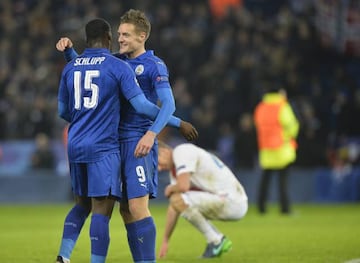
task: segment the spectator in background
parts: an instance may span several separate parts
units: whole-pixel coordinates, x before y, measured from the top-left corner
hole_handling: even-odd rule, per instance
[[[234,150],[235,136],[233,132],[232,128],[229,123],[222,123],[220,129],[220,137],[217,142],[216,152],[219,157],[230,169],[234,169],[235,165]]]
[[[48,136],[44,133],[39,133],[36,135],[35,142],[35,150],[32,155],[31,158],[31,168],[33,169],[50,170],[54,170],[56,167],[56,160],[54,152],[52,151]]]
[[[62,134],[62,143],[66,152],[67,152],[67,146],[68,134],[69,124],[67,124],[63,127]]]
[[[57,168],[57,174],[61,176],[69,176],[70,170],[69,172],[68,158],[67,147],[68,131],[69,125],[67,122],[62,129],[62,137],[61,144],[63,148],[63,154],[65,154],[59,158],[61,159],[58,161]],[[61,157],[65,157],[64,159],[62,158]],[[72,193],[71,191],[71,195],[72,197]]]
[[[241,7],[242,5],[243,0],[208,0],[212,14],[215,18],[219,20],[220,20],[227,16],[226,15],[232,8]]]
[[[235,139],[234,148],[235,162],[236,168],[248,169],[252,169],[255,167],[257,151],[256,136],[256,132],[253,121],[253,117],[250,112],[246,112],[241,115],[238,122],[238,128]]]
[[[262,172],[258,195],[258,208],[260,213],[266,213],[266,201],[268,193],[271,176],[273,173],[277,173],[279,181],[279,193],[281,209],[281,213],[286,214],[290,213],[290,205],[287,190],[287,181],[289,170],[289,165],[296,160],[296,139],[299,129],[299,123],[287,99],[285,91],[278,85],[271,87],[272,84],[269,83],[269,87],[263,97],[261,102],[256,107],[254,113],[254,119],[257,132],[257,138],[259,154],[259,161]]]
[[[0,145],[0,163],[2,161],[3,153],[2,147]]]

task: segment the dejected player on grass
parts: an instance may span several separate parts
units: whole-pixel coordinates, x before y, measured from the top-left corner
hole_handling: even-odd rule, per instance
[[[159,171],[170,171],[170,183],[165,190],[165,196],[169,198],[169,203],[166,220],[165,230],[159,254],[160,259],[165,257],[168,251],[170,238],[175,228],[179,216],[181,216],[193,225],[206,238],[207,246],[201,258],[207,258],[218,257],[232,248],[232,242],[209,221],[213,220],[230,221],[242,219],[247,212],[248,206],[248,198],[242,186],[230,169],[220,160],[213,154],[199,147],[189,143],[181,144],[173,148],[170,147],[161,141],[159,144],[159,158],[158,165]]]

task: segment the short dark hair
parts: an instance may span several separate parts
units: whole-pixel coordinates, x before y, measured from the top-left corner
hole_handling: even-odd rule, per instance
[[[101,40],[106,36],[108,36],[110,31],[111,31],[111,27],[109,23],[105,20],[101,18],[97,18],[88,22],[85,27],[86,37],[87,44],[88,43]]]
[[[151,29],[151,24],[145,13],[139,10],[131,9],[130,8],[120,19],[120,24],[126,23],[133,24],[135,27],[136,32],[145,32],[147,38],[149,37]]]

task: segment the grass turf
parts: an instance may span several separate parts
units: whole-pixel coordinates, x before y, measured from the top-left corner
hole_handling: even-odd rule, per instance
[[[276,206],[271,206],[267,215],[258,215],[255,208],[251,205],[248,213],[243,220],[236,222],[214,222],[216,226],[226,234],[233,242],[233,249],[220,258],[203,260],[198,258],[205,248],[205,239],[187,222],[181,218],[173,235],[167,257],[157,261],[162,263],[183,262],[197,262],[256,263],[261,262],[272,263],[341,263],[351,261],[360,263],[360,204],[297,204],[293,206],[294,213],[289,216],[283,216],[278,213]],[[34,205],[4,205],[0,206],[0,262],[11,263],[43,263],[54,262],[59,246],[62,229],[63,219],[72,204]],[[111,226],[111,242],[107,262],[132,262],[128,246],[124,227],[118,212],[114,210]],[[89,263],[90,245],[88,238],[89,221],[87,221],[71,258],[72,263]],[[157,248],[159,248],[164,228],[166,205],[153,204],[151,208],[157,227]]]

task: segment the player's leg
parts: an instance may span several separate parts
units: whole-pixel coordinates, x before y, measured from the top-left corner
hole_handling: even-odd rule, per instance
[[[279,171],[279,195],[280,201],[281,213],[286,214],[290,213],[290,207],[288,195],[287,190],[288,169],[288,167],[280,170]]]
[[[203,258],[217,257],[231,249],[232,245],[231,241],[211,223],[208,219],[215,219],[219,217],[218,215],[225,203],[224,199],[216,195],[210,193],[197,191],[191,191],[181,194],[173,194],[170,199],[170,205],[195,227],[198,231],[202,233],[206,240],[207,244],[205,251],[202,256]]]
[[[108,197],[96,197],[92,198],[92,214],[90,226],[91,252],[91,263],[104,263],[106,259],[107,254],[110,241],[109,227],[109,223],[114,205],[115,201],[115,198],[107,196]]]
[[[216,211],[215,206],[221,207],[223,203],[217,196],[214,201],[214,195],[204,192],[195,191],[191,191],[183,194],[173,194],[170,198],[170,205],[188,221],[199,231],[203,234],[208,244],[209,243],[219,243],[224,235],[210,222],[204,214],[205,208],[201,212],[200,207],[203,206],[213,206],[213,210],[208,209],[208,216]]]
[[[148,195],[143,197],[130,199],[127,203],[121,201],[120,207],[120,211],[124,221],[127,232],[128,243],[131,251],[134,262],[155,262],[155,252],[156,230],[155,224],[153,219],[148,208]]]
[[[157,188],[157,147],[155,146],[148,155],[142,158],[135,158],[133,154],[137,142],[130,142],[126,143],[121,143],[122,165],[123,198],[120,204],[120,213],[124,221],[127,232],[128,242],[134,262],[155,262],[156,229],[155,224],[149,209],[149,198],[156,198]]]
[[[258,209],[260,213],[266,213],[266,204],[268,193],[269,186],[271,178],[271,175],[272,171],[267,169],[264,169],[262,172],[259,186],[258,199]]]
[[[149,201],[149,197],[148,195],[140,197],[134,198],[133,198],[129,200],[122,200],[120,203],[120,212],[122,217],[124,221],[124,223],[129,224],[143,219],[147,217],[151,217],[151,213],[148,206]]]
[[[100,161],[89,164],[88,168],[89,180],[89,188],[88,193],[91,198],[92,196],[92,214],[90,226],[91,254],[91,263],[104,263],[106,259],[110,241],[109,228],[109,224],[115,201],[120,198],[120,184],[119,180],[120,172],[120,154],[110,154]]]
[[[72,188],[75,196],[75,204],[69,212],[66,217],[64,222],[63,233],[60,247],[56,263],[57,262],[62,263],[70,262],[70,257],[85,221],[90,213],[91,207],[91,199],[87,197],[87,184],[86,165],[82,164],[70,163],[70,172]]]

